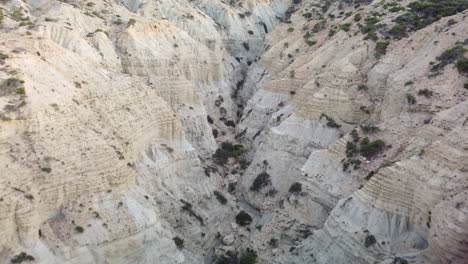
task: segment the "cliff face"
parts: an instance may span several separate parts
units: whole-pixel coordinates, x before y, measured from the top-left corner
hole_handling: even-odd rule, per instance
[[[468,212],[468,118],[466,56],[468,29],[466,1],[445,1],[446,13],[433,15],[428,19],[418,1],[327,1],[247,0],[226,2],[209,0],[132,0],[100,1],[14,0],[0,2],[0,195],[0,263],[31,257],[31,263],[236,263],[236,258],[256,258],[258,263],[463,263],[467,262]],[[253,218],[244,227],[236,215],[243,210]]]

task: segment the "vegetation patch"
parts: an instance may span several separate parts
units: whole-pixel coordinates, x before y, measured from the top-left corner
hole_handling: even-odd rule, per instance
[[[389,46],[390,42],[386,41],[377,41],[376,44],[375,51],[375,55],[378,59],[379,58],[383,55],[386,54],[387,47]]]
[[[347,23],[340,25],[340,29],[346,32],[348,32],[350,30],[351,24],[352,23]]]
[[[331,128],[339,128],[342,126],[340,125],[332,118],[325,114],[322,114],[320,118],[325,118],[327,121],[326,125]]]
[[[223,165],[226,164],[229,158],[237,158],[247,151],[243,148],[243,145],[233,145],[232,143],[228,142],[224,142],[221,144],[221,148],[218,148],[212,156],[215,163],[219,165]]]
[[[361,126],[362,131],[367,134],[371,134],[379,132],[381,130],[378,127],[370,125],[368,126],[365,125]]]
[[[257,257],[255,253],[250,251],[246,251],[241,257],[239,263],[240,264],[253,264],[257,263]]]
[[[440,62],[439,63],[432,66],[430,70],[433,74],[431,75],[434,76],[440,74],[444,69],[447,65],[457,62],[457,67],[460,72],[465,72],[466,74],[468,59],[464,58],[464,53],[468,50],[464,48],[462,44],[458,44],[452,48],[445,51],[439,56],[435,59]]]
[[[461,74],[468,74],[468,59],[466,58],[462,58],[456,63],[456,67]]]
[[[214,194],[219,202],[224,205],[225,204],[227,203],[227,200],[224,195],[220,192],[216,190],[215,189]]]
[[[25,90],[23,86],[24,82],[24,81],[17,78],[9,78],[5,80],[0,84],[0,96],[3,96],[13,94],[23,95],[25,94]]]
[[[416,99],[413,95],[409,94],[406,94],[406,96],[407,100],[410,105],[413,105],[417,103]]]
[[[250,188],[251,191],[258,191],[271,183],[270,175],[266,172],[262,172],[256,177],[252,184]]]
[[[356,144],[353,143],[348,141],[346,147],[346,156],[349,158],[356,156],[359,152],[359,150]]]
[[[21,253],[17,255],[13,258],[11,259],[11,263],[21,263],[25,261],[34,261],[35,259],[34,257],[24,252],[21,252]]]
[[[433,92],[431,90],[427,89],[423,89],[418,91],[418,95],[425,96],[426,98],[430,98],[433,94]]]
[[[215,262],[215,264],[238,264],[239,262],[237,255],[237,253],[232,251],[229,251],[225,253],[225,254],[217,256]]]
[[[51,173],[52,169],[47,167],[43,167],[42,166],[41,171],[48,173]]]
[[[290,187],[289,190],[290,193],[300,193],[302,190],[302,184],[298,182],[293,183]]]
[[[326,20],[321,20],[320,22],[316,23],[312,29],[312,33],[317,33],[325,29],[326,24]]]
[[[76,226],[74,230],[75,230],[76,233],[83,233],[84,232],[84,228],[80,226]]]
[[[398,23],[391,28],[388,33],[395,38],[400,39],[408,36],[407,32],[407,28],[406,24],[402,23]]]
[[[184,240],[177,236],[173,238],[173,240],[175,244],[178,249],[182,249],[184,246]]]
[[[373,245],[377,242],[375,236],[371,235],[367,235],[364,242],[365,247],[367,248]]]
[[[236,223],[241,226],[249,225],[252,221],[252,216],[251,218],[250,214],[249,214],[242,210],[242,211],[239,212],[236,217]]]
[[[361,141],[360,145],[360,149],[359,151],[361,155],[367,158],[371,158],[385,150],[386,146],[384,141],[379,139],[375,140],[376,141],[371,141],[366,137]]]
[[[203,227],[204,223],[203,218],[199,216],[199,215],[195,213],[192,207],[192,204],[182,199],[180,201],[183,203],[182,210],[186,211],[190,214],[189,215],[197,219]]]
[[[437,21],[446,16],[451,16],[455,14],[463,11],[468,8],[468,1],[464,0],[426,0],[422,1],[416,1],[409,4],[410,11],[398,17],[396,20],[397,23],[404,23],[408,27],[410,31],[418,30],[423,28]]]
[[[316,44],[318,42],[314,40],[309,40],[307,41],[306,42],[308,46],[312,46]]]
[[[365,25],[363,26],[361,26],[361,32],[366,35],[364,39],[368,39],[376,41],[378,39],[377,32],[378,25],[376,24],[380,22],[380,20],[375,16],[370,16],[365,19]]]

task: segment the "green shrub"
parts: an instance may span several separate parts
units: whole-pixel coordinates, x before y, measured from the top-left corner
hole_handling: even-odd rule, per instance
[[[447,21],[447,25],[450,26],[451,26],[457,23],[458,22],[454,19],[451,19]]]
[[[321,20],[320,22],[316,23],[312,29],[312,33],[317,33],[323,30],[324,29],[325,29],[326,24],[326,20]]]
[[[9,56],[0,52],[0,61],[1,61],[5,60],[9,58]]]
[[[380,131],[380,129],[378,127],[370,125],[368,126],[365,125],[361,127],[362,131],[367,134],[375,133]]]
[[[247,42],[243,42],[242,44],[245,50],[248,51],[250,50],[250,47],[248,43]]]
[[[11,18],[16,21],[22,21],[27,20],[27,18],[23,17],[23,12],[22,14],[21,10],[16,10],[11,14]]]
[[[390,34],[394,37],[398,39],[400,39],[407,36],[407,27],[406,25],[402,23],[398,23],[389,30],[389,34]]]
[[[242,145],[233,145],[232,143],[228,142],[224,142],[221,144],[221,148],[218,148],[215,152],[212,157],[215,163],[219,165],[223,165],[226,164],[229,158],[237,158],[242,155],[246,151],[243,147]]]
[[[24,252],[21,252],[21,253],[17,255],[13,258],[11,259],[11,263],[22,263],[24,261],[34,261],[35,259],[34,257]]]
[[[361,14],[357,13],[356,15],[355,13],[354,20],[355,21],[357,22],[360,21],[362,18]]]
[[[298,182],[293,183],[290,187],[289,190],[290,193],[300,193],[302,190],[302,184]]]
[[[312,46],[316,44],[318,42],[314,40],[309,40],[306,42],[308,46]]]
[[[365,240],[364,244],[366,248],[367,248],[373,245],[377,242],[375,236],[371,235],[367,235],[365,239]]]
[[[361,26],[361,32],[366,35],[365,39],[369,39],[374,40],[374,41],[378,39],[376,30],[377,28],[377,23],[381,22],[380,21],[377,17],[373,16],[370,16],[365,19],[366,24],[363,26]]]
[[[173,240],[175,244],[178,249],[182,249],[184,246],[184,240],[177,236],[173,238]]]
[[[437,74],[436,75],[442,71],[445,67],[446,66],[453,63],[458,60],[457,65],[458,70],[463,73],[463,67],[465,67],[465,72],[466,70],[466,61],[467,59],[463,57],[467,49],[464,48],[463,45],[459,44],[460,45],[456,45],[452,48],[445,51],[439,56],[436,58],[439,62],[440,63],[436,64],[431,67],[431,72],[435,72]],[[458,68],[458,64],[460,61],[460,68]],[[465,64],[465,66],[462,65]]]
[[[19,24],[20,27],[27,26],[31,26],[34,24],[30,21],[21,21]]]
[[[358,91],[367,91],[368,90],[368,86],[364,84],[359,84],[358,87]]]
[[[0,84],[0,94],[2,94],[2,95],[15,93],[20,95],[24,95],[25,93],[25,89],[20,85],[24,84],[24,81],[17,78],[9,78],[5,80]]]
[[[287,30],[287,32],[293,32],[294,30],[294,28],[293,27],[289,27]]]
[[[322,114],[320,118],[325,117],[327,121],[326,125],[331,128],[339,128],[342,126],[337,123],[336,122],[333,118],[328,116],[329,115],[323,114]]]
[[[338,32],[334,29],[330,29],[329,33],[328,34],[329,38],[330,37],[334,35],[336,34],[334,33]]]
[[[350,133],[351,137],[353,138],[353,142],[355,143],[359,142],[360,138],[358,133],[356,129],[353,129]]]
[[[237,253],[231,251],[227,251],[226,254],[221,255],[216,257],[214,264],[238,264],[239,262],[238,263]]]
[[[463,58],[457,61],[456,66],[459,72],[463,74],[468,74],[468,60],[467,58]]]
[[[4,14],[2,9],[0,7],[0,24],[4,19]]]
[[[136,20],[132,18],[133,19],[129,19],[128,24],[128,26],[132,26],[132,25],[136,24]]]
[[[214,194],[219,202],[224,205],[225,204],[227,203],[227,200],[222,193],[216,190],[215,189]]]
[[[239,264],[255,264],[257,261],[257,257],[254,253],[250,251],[247,251],[241,256]]]
[[[385,142],[379,139],[374,141],[370,141],[367,137],[361,141],[360,145],[360,149],[359,151],[361,155],[369,159],[373,157],[383,151],[386,147]]]
[[[251,218],[250,214],[249,214],[242,210],[242,211],[239,212],[236,217],[236,223],[241,226],[249,225],[252,221],[252,216]]]
[[[351,24],[352,23],[347,23],[343,24],[339,26],[341,30],[346,31],[344,32],[348,32],[350,30]]]
[[[378,58],[386,53],[387,48],[390,43],[391,42],[385,41],[377,41],[376,44],[375,51],[375,56]]]
[[[423,89],[418,91],[418,95],[421,95],[427,97],[425,98],[430,98],[433,94],[434,93],[430,90],[426,89]]]
[[[464,0],[425,0],[423,1],[416,1],[409,4],[410,12],[407,13],[397,18],[397,21],[401,21],[406,20],[407,23],[411,30],[418,30],[425,27],[442,18],[442,17],[451,16],[468,8],[468,1]]]
[[[354,143],[348,141],[346,147],[346,156],[349,158],[354,157],[359,151],[357,147]]]
[[[228,187],[228,191],[229,193],[233,193],[236,189],[236,187],[237,183],[233,182],[229,183]]]
[[[414,81],[407,81],[407,83],[406,81],[404,85],[407,86],[415,84],[414,83]]]
[[[255,178],[250,188],[251,191],[258,191],[271,183],[270,176],[268,173],[264,172],[262,172]]]
[[[76,233],[83,233],[84,232],[84,228],[80,226],[76,226],[74,230],[75,230]]]
[[[405,10],[405,8],[401,6],[396,6],[389,9],[390,12],[397,12],[403,10]]]
[[[410,94],[406,94],[406,97],[409,104],[412,105],[416,104],[416,102],[417,102],[415,97],[414,96]]]
[[[123,23],[122,19],[118,18],[120,19],[118,19],[114,21],[113,20],[113,24],[118,25],[124,24]]]
[[[42,169],[41,167],[41,171],[48,173],[49,173],[53,170],[52,169],[47,167],[43,167]]]

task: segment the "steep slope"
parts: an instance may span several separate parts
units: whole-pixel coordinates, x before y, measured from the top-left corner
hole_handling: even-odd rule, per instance
[[[108,1],[49,0],[1,1],[0,89],[0,263],[35,259],[34,263],[235,263],[256,259],[257,263],[465,263],[468,258],[466,248],[468,183],[467,88],[466,56],[468,29],[466,0],[444,1],[426,1],[327,1],[249,0],[223,1],[201,0],[124,0]],[[236,218],[241,211],[247,212],[253,220]]]

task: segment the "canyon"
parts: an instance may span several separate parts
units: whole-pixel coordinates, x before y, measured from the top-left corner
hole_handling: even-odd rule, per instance
[[[120,264],[270,263],[275,264],[377,263],[388,264],[422,263],[468,264],[468,1],[299,0],[0,0],[0,263],[77,264],[105,263]]]

